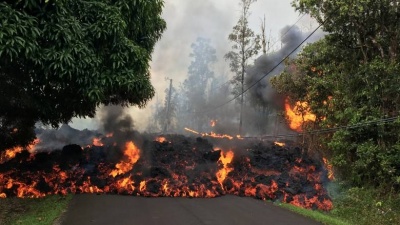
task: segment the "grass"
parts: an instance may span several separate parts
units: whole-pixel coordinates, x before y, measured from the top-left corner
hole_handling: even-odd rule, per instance
[[[53,224],[56,220],[66,208],[68,203],[72,197],[72,194],[67,196],[49,196],[44,198],[38,199],[30,199],[12,198],[0,199],[0,225],[49,225]]]
[[[323,212],[310,210],[301,208],[288,204],[277,204],[280,206],[327,225],[387,225],[400,224],[400,198],[400,194],[392,191],[386,191],[374,188],[362,188],[348,187],[342,184],[333,183],[332,186],[335,186],[334,190],[330,190],[333,201],[334,208],[329,212]]]

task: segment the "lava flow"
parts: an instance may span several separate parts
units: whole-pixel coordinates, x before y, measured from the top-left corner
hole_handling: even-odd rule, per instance
[[[215,149],[205,137],[191,138],[178,135],[168,135],[164,137],[159,137],[148,135],[116,145],[117,140],[112,137],[104,137],[101,143],[83,148],[77,145],[68,145],[59,150],[31,153],[24,151],[15,154],[14,158],[10,158],[0,164],[0,198],[15,196],[36,198],[54,194],[81,193],[104,193],[154,197],[214,197],[229,194],[254,197],[259,199],[285,202],[313,209],[330,210],[332,206],[331,201],[324,186],[328,181],[328,172],[321,160],[316,160],[305,153],[299,148],[280,146],[273,142],[261,142],[253,143],[248,140],[235,139],[230,141],[234,147],[228,151]],[[219,141],[218,138],[210,141]],[[109,145],[104,143],[113,143]]]

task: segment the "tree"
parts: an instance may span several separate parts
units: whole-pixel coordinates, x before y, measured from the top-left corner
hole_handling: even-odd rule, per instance
[[[400,118],[400,94],[399,90],[400,58],[398,52],[400,45],[396,40],[400,35],[400,31],[394,28],[400,26],[400,21],[395,18],[400,16],[399,12],[400,6],[397,1],[380,1],[358,0],[349,5],[346,1],[311,1],[301,0],[293,3],[302,12],[308,12],[323,24],[324,30],[330,32],[324,39],[306,47],[297,59],[289,62],[284,72],[279,76],[274,78],[272,82],[279,91],[286,94],[292,99],[308,102],[311,109],[319,119],[316,124],[316,128],[330,128],[349,126],[349,128],[336,130],[331,134],[320,136],[326,147],[324,154],[331,156],[333,162],[342,178],[350,181],[357,185],[370,184],[376,186],[393,187],[400,191]]]
[[[55,126],[62,122],[69,122],[72,117],[94,117],[96,107],[102,104],[136,105],[142,108],[154,94],[154,90],[150,82],[149,63],[156,42],[160,37],[167,24],[161,17],[163,0],[139,1],[121,0],[105,1],[42,0],[36,1],[21,0],[23,1],[3,1],[0,6],[0,93],[2,97],[0,101],[0,136],[3,141],[0,144],[0,151],[18,144],[25,145],[34,137],[33,126],[38,121]]]
[[[188,69],[188,76],[185,80],[182,85],[182,92],[185,97],[186,106],[185,107],[187,112],[190,114],[189,121],[194,123],[196,125],[197,129],[201,131],[204,124],[207,124],[206,117],[207,116],[203,113],[206,109],[207,97],[207,88],[212,77],[214,77],[214,73],[211,68],[213,64],[217,61],[216,54],[216,50],[210,44],[210,40],[203,38],[197,38],[196,42],[191,45],[192,49],[192,53],[190,55],[192,61]]]
[[[233,94],[236,96],[240,96],[240,102],[241,108],[240,112],[239,133],[240,135],[242,132],[243,104],[244,102],[244,85],[246,69],[249,59],[250,59],[257,54],[261,47],[260,42],[260,36],[255,34],[249,27],[248,22],[248,18],[250,14],[249,7],[257,0],[240,0],[241,11],[241,15],[239,19],[237,24],[233,27],[233,31],[228,38],[233,43],[232,50],[225,55],[225,59],[230,61],[230,66],[231,70],[235,75],[232,82],[235,86]]]

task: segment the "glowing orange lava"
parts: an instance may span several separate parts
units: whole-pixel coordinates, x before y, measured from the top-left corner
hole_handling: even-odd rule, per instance
[[[155,141],[162,143],[166,141],[167,141],[165,137],[160,136],[158,137],[157,137]]]
[[[223,188],[223,182],[226,178],[229,172],[230,172],[234,169],[228,167],[228,164],[231,163],[234,156],[234,152],[230,150],[226,153],[225,153],[221,151],[221,155],[219,159],[219,163],[220,161],[223,165],[223,168],[218,171],[216,175],[218,181],[221,185]]]
[[[335,176],[333,171],[333,167],[331,163],[325,158],[323,158],[323,161],[327,170],[328,170],[328,179],[330,180],[334,180],[335,178]]]
[[[277,141],[273,143],[276,145],[282,147],[286,145],[286,144],[282,142],[277,142]]]
[[[115,165],[116,169],[111,172],[110,173],[111,176],[115,177],[118,175],[123,174],[131,170],[132,169],[134,164],[139,160],[140,156],[140,151],[135,145],[132,141],[126,142],[124,154],[126,156],[127,160],[121,162]]]
[[[289,127],[293,130],[300,132],[302,131],[302,127],[304,122],[310,121],[314,121],[316,120],[316,116],[307,110],[309,110],[308,104],[305,102],[296,102],[295,106],[293,107],[290,105],[289,100],[290,99],[286,98],[285,103],[285,110],[286,116],[289,122]]]
[[[103,144],[100,138],[95,137],[94,139],[93,137],[93,140],[92,145],[97,146],[103,146]]]

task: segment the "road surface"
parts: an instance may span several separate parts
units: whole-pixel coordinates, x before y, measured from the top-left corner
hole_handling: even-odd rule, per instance
[[[318,223],[269,203],[251,198],[232,196],[225,196],[211,199],[175,198],[151,198],[127,196],[109,195],[95,195],[84,194],[75,196],[70,203],[67,211],[63,216],[61,220],[61,225],[171,225],[278,225],[321,225]]]

